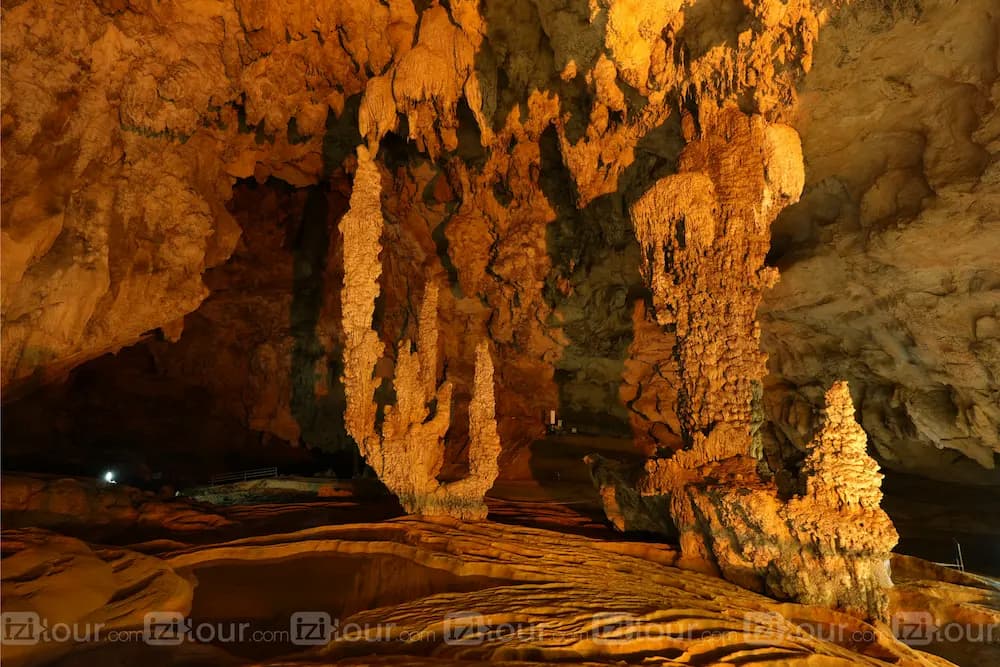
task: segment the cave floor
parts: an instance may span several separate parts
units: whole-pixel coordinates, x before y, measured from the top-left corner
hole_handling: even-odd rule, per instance
[[[621,437],[559,434],[537,441],[513,467],[518,473],[497,480],[487,495],[490,520],[500,523],[545,529],[610,541],[621,541],[626,538],[612,529],[605,518],[601,501],[583,458],[592,452],[620,460],[638,460],[630,439]],[[901,537],[895,552],[941,563],[955,563],[959,545],[966,569],[1000,579],[1000,487],[970,487],[885,471],[883,506],[890,515]],[[382,521],[405,514],[396,500],[382,490],[371,491],[370,484],[363,484],[363,492],[352,494],[349,490],[332,497],[299,496],[275,497],[275,501],[221,505],[200,504],[204,511],[218,512],[229,521],[224,526],[206,525],[199,530],[169,522],[151,526],[69,525],[57,527],[62,533],[99,543],[129,545],[142,551],[155,552],[174,542],[203,544],[338,524]],[[32,523],[33,517],[4,517],[6,528],[46,524]],[[630,540],[650,541],[656,536],[628,536]],[[351,482],[339,480],[350,489]]]
[[[678,555],[674,546],[616,533],[608,525],[582,456],[594,452],[617,458],[633,456],[628,439],[559,435],[534,443],[520,479],[499,479],[487,498],[489,521],[473,523],[405,517],[395,499],[366,490],[363,495],[224,505],[173,503],[196,515],[165,513],[159,525],[81,523],[54,527],[58,534],[31,528],[33,517],[4,516],[4,599],[5,609],[60,609],[60,614],[108,621],[112,627],[142,629],[146,613],[166,610],[183,614],[188,624],[214,626],[239,621],[263,631],[282,630],[297,611],[316,612],[364,627],[395,628],[393,637],[342,638],[320,647],[291,642],[287,633],[270,642],[187,642],[169,647],[130,642],[5,652],[13,664],[257,664],[379,664],[476,664],[482,661],[530,663],[637,663],[656,656],[660,664],[945,665],[894,640],[888,626],[873,627],[829,610],[780,603],[711,577],[672,568]],[[977,547],[996,543],[997,525],[991,489],[950,493],[939,484],[887,475],[886,504],[903,536],[899,552],[944,561],[959,534],[967,567],[988,573],[997,560]],[[893,558],[893,609],[932,614],[936,622],[1000,627],[1000,589],[920,560]],[[922,647],[961,665],[1000,664],[1000,636],[993,642],[940,642]],[[457,615],[474,619],[467,643],[448,639]],[[76,572],[93,579],[97,591],[47,581]],[[836,628],[868,638],[860,643],[829,635]],[[610,614],[612,630],[594,627]]]
[[[887,625],[872,625],[827,609],[778,602],[716,578],[671,567],[676,553],[663,545],[626,541],[614,542],[536,528],[498,523],[402,517],[385,521],[327,526],[211,544],[163,544],[155,557],[120,548],[102,548],[60,536],[10,530],[5,539],[22,541],[22,548],[5,559],[4,586],[6,609],[59,609],[63,617],[104,623],[106,630],[141,633],[180,617],[182,629],[157,635],[162,639],[183,636],[182,641],[150,642],[148,633],[126,640],[5,647],[5,661],[17,665],[156,665],[484,664],[559,664],[768,665],[866,665],[929,666],[948,664],[895,640]],[[962,648],[960,664],[984,664],[1000,655],[990,646],[976,645]],[[966,602],[981,604],[987,592],[957,585]],[[907,604],[924,604],[928,594],[916,587]],[[323,627],[329,641],[314,641],[310,628]],[[74,595],[66,595],[69,580],[75,581]]]

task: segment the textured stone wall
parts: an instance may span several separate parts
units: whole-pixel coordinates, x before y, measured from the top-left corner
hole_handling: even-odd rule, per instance
[[[626,211],[655,183],[688,170],[678,158],[702,109],[732,105],[767,122],[792,125],[802,139],[806,185],[803,201],[779,216],[771,258],[785,275],[762,305],[762,344],[770,356],[765,441],[770,456],[801,458],[825,387],[837,377],[850,379],[862,420],[880,457],[889,467],[993,483],[998,442],[996,267],[997,19],[988,0],[903,2],[607,0],[414,3],[409,0],[179,2],[30,0],[13,4],[3,12],[2,382],[6,400],[22,396],[96,357],[154,337],[175,340],[202,315],[191,316],[219,286],[204,276],[232,256],[249,221],[231,206],[238,179],[340,190],[354,178],[354,148],[363,141],[378,163],[385,228],[379,330],[383,344],[411,336],[426,279],[439,277],[442,356],[453,380],[458,426],[447,442],[449,461],[464,459],[477,341],[489,337],[496,363],[496,415],[506,463],[542,432],[541,414],[557,406],[591,428],[631,429],[645,452],[676,448],[683,430],[673,398],[705,405],[711,376],[720,347],[709,345],[699,385],[684,386],[662,353],[677,340],[657,319],[653,294],[635,269],[641,260]],[[251,395],[224,402],[248,406],[247,427],[284,440],[331,441],[323,414],[331,412],[340,355],[335,295],[318,295],[318,312],[295,325],[311,331],[306,350],[239,307],[241,341],[255,340],[228,365],[255,369],[207,386],[230,393],[240,377],[282,376],[271,396],[253,379]],[[744,408],[737,403],[698,408],[700,424]],[[303,263],[339,280],[336,257]],[[740,200],[712,181],[719,207]],[[209,300],[203,315],[212,320],[223,308]],[[752,308],[735,318],[745,330]],[[721,149],[706,145],[703,164]]]
[[[811,413],[820,405],[825,385],[837,378],[849,379],[861,422],[881,461],[889,468],[945,479],[997,484],[1000,480],[996,465],[1000,444],[1000,330],[996,325],[1000,300],[1000,187],[1000,64],[997,60],[1000,20],[990,0],[956,3],[929,1],[892,3],[891,11],[870,2],[857,2],[837,13],[821,33],[810,74],[802,80],[794,125],[800,134],[807,163],[805,188],[801,201],[784,212],[775,223],[772,259],[783,273],[780,283],[766,295],[761,310],[763,345],[769,354],[773,396],[767,400],[779,443],[802,451],[810,436]]]

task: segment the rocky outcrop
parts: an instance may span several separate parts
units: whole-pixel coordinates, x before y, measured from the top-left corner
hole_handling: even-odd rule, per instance
[[[632,312],[633,336],[624,365],[619,391],[621,399],[629,409],[629,422],[637,449],[649,456],[680,448],[682,444],[680,423],[677,417],[678,393],[678,373],[674,350],[677,341],[675,331],[659,324],[652,309],[643,301],[636,301]]]
[[[643,250],[643,275],[652,290],[657,323],[674,328],[676,338],[675,353],[679,369],[678,413],[682,435],[689,443],[708,435],[715,424],[751,425],[752,384],[762,381],[765,358],[760,351],[756,310],[764,290],[774,284],[778,273],[764,266],[771,221],[784,205],[797,199],[802,186],[802,163],[797,134],[785,125],[768,125],[759,115],[748,118],[732,107],[715,114],[708,110],[699,120],[701,134],[695,139],[695,118],[688,116],[683,120],[690,142],[680,158],[680,173],[660,180],[631,209],[636,235]]]
[[[1000,626],[1000,592],[989,579],[907,556],[892,555],[892,576],[896,584],[891,593],[890,604],[893,632],[922,651],[944,657],[958,665],[992,664],[1000,660],[1000,646],[996,639]]]
[[[223,527],[233,523],[224,517],[202,508],[198,508],[134,488],[122,485],[104,485],[72,478],[44,477],[4,474],[2,481],[2,507],[7,527],[40,527],[64,530],[86,526],[91,528],[107,526],[119,529],[135,528],[140,530],[150,528],[165,529],[181,533]]]
[[[679,535],[683,563],[776,596],[849,610],[867,618],[887,618],[888,556],[898,537],[881,508],[877,464],[866,455],[866,437],[853,419],[854,410],[846,383],[835,384],[827,394],[826,420],[803,467],[805,492],[785,503],[774,480],[761,475],[761,390],[766,358],[760,351],[756,310],[765,289],[775,283],[778,272],[764,265],[771,223],[781,208],[798,198],[805,178],[796,131],[729,108],[682,119],[689,143],[680,156],[679,173],[662,179],[632,207],[631,215],[643,253],[642,272],[650,287],[657,323],[673,333],[678,376],[676,406],[683,448],[673,454],[649,459],[636,483],[640,493],[666,503]],[[595,475],[613,523],[625,525],[621,500],[629,500],[629,491],[612,491],[627,479],[603,480],[599,469]],[[630,500],[628,514],[655,508]]]
[[[447,380],[438,385],[439,352],[438,339],[438,286],[432,281],[425,286],[420,315],[416,353],[411,351],[411,342],[404,339],[397,350],[395,375],[392,381],[396,402],[385,406],[382,422],[377,425],[375,393],[379,379],[375,371],[385,349],[377,332],[371,328],[382,270],[380,254],[383,223],[379,196],[381,192],[379,171],[364,147],[358,147],[358,166],[349,209],[340,222],[344,243],[344,284],[341,294],[345,346],[344,357],[344,380],[346,399],[345,424],[364,458],[410,514],[445,514],[468,519],[485,519],[487,510],[483,497],[496,478],[500,442],[494,416],[493,367],[486,341],[477,347],[474,386],[469,412],[469,472],[464,479],[443,483],[438,480],[444,461],[444,437],[451,423],[452,385]]]
[[[239,233],[254,234],[244,187],[341,190],[353,170],[353,148],[364,140],[381,172],[385,240],[383,344],[410,338],[424,284],[434,277],[441,287],[439,320],[458,422],[445,438],[449,465],[467,457],[465,426],[478,340],[489,338],[496,367],[496,414],[506,462],[544,431],[540,415],[557,407],[589,429],[632,429],[647,454],[678,447],[682,428],[671,397],[704,402],[715,360],[705,359],[704,386],[683,386],[677,371],[650,351],[675,345],[652,309],[628,323],[631,307],[647,298],[635,269],[627,209],[664,177],[693,178],[690,197],[707,198],[679,154],[706,110],[728,105],[800,133],[807,164],[805,199],[778,218],[771,258],[786,276],[763,301],[762,342],[770,357],[765,438],[771,460],[801,459],[826,385],[838,378],[850,379],[863,423],[886,466],[994,483],[998,425],[994,244],[996,181],[996,18],[985,0],[961,3],[798,0],[550,3],[523,0],[494,4],[359,0],[349,2],[177,4],[27,0],[4,11],[3,92],[3,384],[8,401],[101,355],[145,340],[162,370],[218,397],[219,411],[245,428],[246,442],[268,439],[339,448],[348,440],[334,417],[342,412],[339,316],[333,289],[290,299],[258,294],[229,299],[220,293],[237,287],[210,273],[239,251]],[[290,281],[337,283],[337,262],[305,261]],[[217,364],[197,366],[216,334],[227,342]],[[742,411],[748,379],[733,404],[705,406],[704,413]],[[712,181],[721,207],[743,200]],[[186,349],[163,352],[166,342],[187,334]],[[303,300],[321,310],[290,322]],[[219,334],[219,318],[241,321]]]
[[[837,383],[827,392],[824,422],[811,444],[802,479],[803,492],[785,500],[773,483],[760,478],[754,459],[734,453],[747,441],[747,433],[729,428],[716,428],[699,449],[678,452],[673,458],[648,460],[645,476],[638,479],[638,487],[644,495],[669,498],[670,513],[680,532],[684,561],[695,567],[715,567],[729,581],[782,598],[847,610],[863,617],[885,620],[888,616],[889,556],[898,538],[889,518],[880,507],[881,496],[879,466],[866,454],[866,436],[854,420],[854,411],[846,383]]]
[[[492,585],[363,610],[342,619],[342,627],[353,622],[368,628],[390,628],[388,635],[336,636],[303,660],[338,664],[362,652],[365,665],[394,659],[411,664],[411,652],[430,657],[424,664],[513,661],[530,664],[579,662],[642,664],[661,657],[679,664],[724,664],[752,657],[757,664],[776,666],[790,663],[916,667],[948,664],[938,658],[916,651],[893,638],[885,625],[871,625],[846,614],[818,607],[778,603],[721,580],[671,567],[672,553],[655,544],[602,541],[533,528],[408,517],[378,524],[327,526],[285,535],[269,535],[183,551],[165,559],[176,570],[197,572],[198,566],[229,562],[290,561],[308,554],[329,557],[361,553],[370,558],[389,556],[426,565],[464,578],[489,577]]]
[[[670,143],[670,120],[681,100],[716,99],[747,92],[764,113],[781,113],[774,100],[786,98],[812,51],[820,14],[808,1],[777,10],[769,3],[725,13],[717,22],[678,2],[647,9],[616,2],[598,2],[593,8],[541,6],[524,2],[482,8],[472,3],[420,5],[358,0],[350,3],[321,2],[306,9],[244,2],[192,10],[148,3],[21,3],[3,15],[9,39],[4,45],[4,159],[10,178],[4,195],[4,386],[30,388],[31,378],[54,379],[85,360],[136,342],[159,328],[171,340],[181,333],[179,318],[193,311],[208,294],[200,276],[230,256],[239,233],[225,207],[236,178],[280,179],[296,187],[314,185],[343,165],[359,135],[388,155],[405,140],[440,173],[429,190],[439,202],[426,222],[442,259],[444,269],[460,315],[455,321],[490,336],[497,360],[497,413],[501,438],[517,447],[542,434],[541,413],[558,403],[552,368],[565,342],[544,289],[550,266],[546,227],[556,216],[540,178],[555,157],[574,185],[567,198],[578,208],[614,195],[648,165],[662,173],[670,159],[642,151]],[[474,345],[452,360],[464,396],[472,376]],[[412,192],[426,193],[411,163],[388,177]],[[274,414],[255,416],[254,424],[293,434],[278,405]],[[395,202],[391,216],[411,220],[412,197]],[[259,364],[279,367],[283,350],[272,350],[279,359],[262,358]]]
[[[370,664],[457,665],[495,662],[534,665],[595,663],[643,664],[660,657],[669,662],[697,665],[746,660],[769,667],[792,664],[939,667],[949,664],[894,639],[887,626],[868,624],[846,614],[811,606],[782,604],[723,581],[671,567],[672,551],[651,543],[607,542],[535,528],[409,517],[376,523],[329,525],[287,533],[272,530],[220,544],[161,544],[158,558],[123,548],[101,548],[42,531],[4,531],[3,611],[34,611],[50,628],[58,623],[104,623],[102,634],[91,641],[40,642],[26,646],[5,645],[5,664],[74,664],[252,664],[271,665]],[[283,645],[280,657],[267,653],[275,643],[196,640],[195,628],[206,623],[229,631],[231,621],[217,615],[231,609],[251,633],[262,629],[286,632],[291,609],[328,609],[339,622],[324,646]],[[145,642],[144,614],[165,611],[182,620],[188,636],[177,645],[152,646]],[[239,587],[260,567],[274,577],[244,596],[222,597],[226,580]],[[316,605],[317,570],[357,585],[322,593],[324,602]],[[133,641],[114,640],[116,630],[129,630]],[[358,562],[367,576],[358,582]]]
[[[801,452],[811,436],[811,415],[821,403],[824,387],[838,377],[850,381],[861,423],[884,467],[947,480],[996,485],[1000,478],[995,466],[1000,446],[1000,413],[997,305],[1000,301],[1000,269],[995,250],[1000,242],[1000,111],[1000,83],[996,58],[1000,24],[992,3],[927,1],[889,3],[855,2],[834,15],[820,33],[810,73],[802,81],[795,119],[807,164],[802,201],[786,209],[775,222],[772,258],[782,272],[781,282],[765,296],[761,309],[762,344],[769,356],[769,417],[776,424],[776,445]]]
[[[5,662],[21,665],[45,665],[68,653],[106,641],[116,633],[141,632],[147,613],[187,615],[191,608],[194,587],[191,581],[175,572],[162,560],[124,549],[90,546],[79,540],[37,529],[3,531],[4,563],[2,578],[2,603],[9,622],[20,627],[22,642],[12,642],[5,638],[4,649]]]
[[[584,458],[584,462],[588,465],[592,481],[598,490],[605,515],[617,531],[631,533],[648,533],[667,538],[676,538],[677,531],[670,517],[669,495],[643,494],[640,490],[640,483],[643,478],[643,468],[592,454]]]

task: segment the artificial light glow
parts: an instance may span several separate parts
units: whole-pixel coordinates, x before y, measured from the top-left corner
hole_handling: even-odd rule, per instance
[[[109,470],[105,472],[103,478],[106,483],[112,484],[116,483],[115,480],[115,473]]]

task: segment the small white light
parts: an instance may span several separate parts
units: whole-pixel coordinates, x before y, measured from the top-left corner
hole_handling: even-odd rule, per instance
[[[105,472],[103,477],[105,482],[111,484],[116,484],[115,477],[115,473],[109,470]]]

